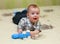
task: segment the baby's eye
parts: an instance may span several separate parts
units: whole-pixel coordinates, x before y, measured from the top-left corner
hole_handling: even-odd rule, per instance
[[[34,13],[31,14],[34,15]]]
[[[35,13],[38,14],[40,13]]]

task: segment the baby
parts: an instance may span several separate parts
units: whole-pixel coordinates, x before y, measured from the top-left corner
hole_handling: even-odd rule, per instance
[[[27,17],[22,18],[19,22],[18,26],[17,27],[17,31],[18,33],[22,33],[23,31],[30,30],[30,32],[31,38],[35,38],[35,35],[40,34],[38,33],[42,31],[40,29],[40,25],[39,18],[40,10],[38,6],[34,4],[30,4],[27,9]]]

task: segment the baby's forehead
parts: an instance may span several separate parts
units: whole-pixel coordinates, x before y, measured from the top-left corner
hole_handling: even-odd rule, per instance
[[[31,6],[31,7],[28,8],[30,9],[38,9],[40,8],[36,7]]]
[[[32,12],[32,11],[36,12],[40,12],[39,8],[32,8],[32,7],[28,10]]]

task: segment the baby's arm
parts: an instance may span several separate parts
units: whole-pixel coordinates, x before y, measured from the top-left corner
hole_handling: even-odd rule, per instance
[[[30,32],[31,34],[31,38],[35,38],[37,34],[39,36],[40,31],[41,32],[40,28],[40,24],[36,24],[38,25],[35,27],[35,30]]]
[[[17,32],[20,33],[23,31],[24,24],[25,22],[23,18],[19,21],[19,23],[17,27]]]

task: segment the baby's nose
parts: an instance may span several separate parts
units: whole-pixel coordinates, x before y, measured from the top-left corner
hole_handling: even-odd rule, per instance
[[[39,15],[35,14],[34,14],[35,17]]]
[[[36,16],[38,14],[35,13],[34,15]]]

